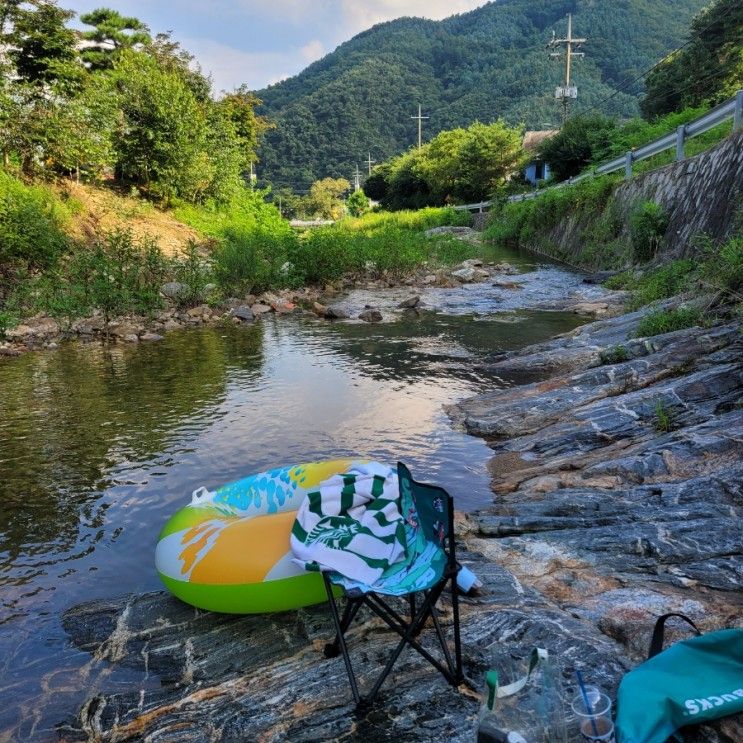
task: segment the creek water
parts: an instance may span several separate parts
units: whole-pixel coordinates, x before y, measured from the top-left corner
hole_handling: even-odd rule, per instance
[[[423,296],[427,308],[415,316],[390,311],[410,291],[353,292],[342,300],[354,313],[372,298],[391,321],[379,324],[322,321],[306,316],[271,317],[248,327],[215,327],[170,333],[162,342],[137,346],[70,343],[55,351],[34,353],[0,362],[0,695],[0,740],[58,740],[55,725],[71,718],[96,685],[127,685],[127,669],[108,668],[68,642],[60,618],[66,609],[82,602],[160,589],[152,561],[158,532],[170,514],[185,504],[200,485],[211,487],[272,466],[352,455],[408,463],[416,477],[445,485],[462,511],[484,506],[492,499],[485,467],[490,451],[483,441],[453,429],[442,407],[497,383],[476,364],[490,355],[534,343],[579,325],[575,314],[527,309],[536,302],[567,295],[580,287],[580,277],[557,268],[526,266],[525,289],[497,289],[487,283],[454,290],[430,289]]]

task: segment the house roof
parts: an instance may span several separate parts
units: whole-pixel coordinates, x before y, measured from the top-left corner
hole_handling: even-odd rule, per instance
[[[525,132],[522,145],[525,150],[535,150],[547,139],[557,134],[560,130],[541,130],[539,131],[529,131]]]

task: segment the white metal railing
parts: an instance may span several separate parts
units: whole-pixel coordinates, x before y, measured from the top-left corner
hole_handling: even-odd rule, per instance
[[[685,159],[684,144],[686,140],[704,133],[731,118],[733,118],[733,132],[743,129],[743,90],[739,90],[734,97],[712,109],[701,117],[678,127],[677,130],[639,148],[598,166],[592,170],[549,187],[507,197],[509,202],[518,202],[533,198],[548,190],[574,184],[587,178],[624,170],[626,179],[632,178],[632,167],[634,163],[654,156],[672,148],[676,149],[676,162]],[[478,203],[454,206],[454,210],[462,210],[483,212],[493,205],[493,201],[484,201]]]

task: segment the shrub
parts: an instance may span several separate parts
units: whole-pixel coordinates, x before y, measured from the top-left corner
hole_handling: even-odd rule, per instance
[[[634,260],[638,262],[645,262],[654,257],[662,243],[669,221],[669,216],[662,206],[652,201],[644,201],[634,209],[630,216],[629,225]]]
[[[687,290],[690,286],[694,269],[694,262],[690,259],[681,259],[669,263],[630,281],[626,288],[634,289],[634,294],[630,306],[634,308],[640,307],[660,299],[675,296]]]
[[[202,256],[200,246],[194,241],[190,239],[181,255],[172,260],[171,269],[174,279],[188,287],[188,291],[178,297],[178,305],[183,306],[193,306],[203,301],[206,297],[206,288],[212,279],[212,265]]]
[[[606,349],[600,353],[600,359],[602,363],[606,365],[611,364],[615,364],[627,361],[630,357],[626,347],[622,345],[618,345],[611,348]]]
[[[743,288],[743,236],[737,235],[721,246],[716,246],[710,243],[706,245],[703,254],[704,260],[701,270],[701,277],[715,288],[738,295],[740,301],[740,293]]]
[[[79,248],[56,271],[39,277],[28,286],[28,309],[41,310],[55,316],[71,319],[88,314],[94,309],[101,310],[106,320],[128,312],[149,313],[163,306],[159,290],[168,275],[168,263],[153,240],[144,237],[138,243],[129,231],[114,231],[105,236],[91,246]]]
[[[49,189],[39,186],[26,186],[16,179],[0,171],[0,282],[2,282],[2,273],[14,267],[23,272],[53,266],[69,246],[69,240],[63,230],[66,219],[65,210]]]
[[[361,216],[369,209],[369,200],[363,191],[359,190],[353,192],[348,198],[346,202],[347,207],[350,214],[355,217]]]
[[[682,307],[672,310],[653,312],[642,319],[639,324],[637,333],[639,337],[649,337],[695,326],[701,321],[701,313],[697,308]]]

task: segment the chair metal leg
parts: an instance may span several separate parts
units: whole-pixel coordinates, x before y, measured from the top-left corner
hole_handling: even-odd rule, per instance
[[[338,612],[333,593],[333,589],[327,574],[323,573],[323,577],[336,631],[336,637],[342,652],[354,699],[357,705],[361,702],[357,684],[350,660]]]
[[[350,626],[362,603],[361,599],[351,599],[347,598],[343,614],[340,620],[341,632],[344,634]],[[339,649],[339,636],[337,633],[332,643],[326,643],[324,650],[324,654],[326,658],[338,657]]]
[[[441,627],[438,617],[438,613],[435,606],[432,606],[430,611],[433,624],[448,667],[451,673],[452,677],[456,677],[456,671],[447,642]]]
[[[459,684],[464,680],[462,662],[459,608],[458,595],[458,589],[456,580],[458,569],[451,578],[451,595],[453,615],[454,648],[455,650],[455,678]]]
[[[416,631],[430,613],[430,608],[438,599],[445,583],[441,583],[439,587],[428,593],[419,611],[407,628],[397,646],[389,658],[386,665],[366,699],[368,703],[373,702],[380,688],[406,645],[409,645],[415,649],[438,670],[449,682],[456,686],[455,680],[450,671],[446,668],[417,642],[414,638]],[[394,624],[385,619],[384,615],[373,604],[369,604],[370,608],[387,621],[393,629],[397,629]]]

